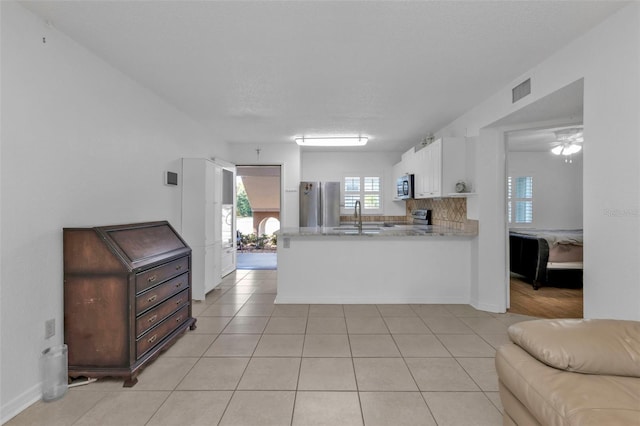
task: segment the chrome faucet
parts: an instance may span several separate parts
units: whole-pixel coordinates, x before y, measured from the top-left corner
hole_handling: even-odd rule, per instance
[[[357,225],[359,231],[361,232],[362,230],[362,218],[361,207],[361,203],[358,199],[356,202],[355,200],[354,211],[354,217],[356,221],[356,227]]]

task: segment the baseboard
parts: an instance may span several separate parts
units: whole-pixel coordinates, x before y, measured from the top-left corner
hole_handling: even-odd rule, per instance
[[[1,417],[0,420],[0,424],[4,424],[17,415],[33,404],[39,401],[42,397],[41,390],[42,386],[40,382],[27,390],[0,408]]]
[[[480,303],[477,301],[472,300],[470,303],[471,306],[478,310],[495,313],[503,313],[507,312],[505,307],[494,304]]]
[[[351,298],[339,297],[320,298],[318,297],[283,297],[277,296],[274,302],[276,304],[469,304],[468,299],[460,298],[404,298],[386,297],[378,298],[356,297]]]

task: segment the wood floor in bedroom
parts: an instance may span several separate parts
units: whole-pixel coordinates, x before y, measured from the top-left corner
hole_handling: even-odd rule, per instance
[[[516,276],[512,275],[510,281],[510,308],[508,312],[544,318],[583,318],[583,290],[571,288],[543,287],[534,291],[532,285],[520,279]]]

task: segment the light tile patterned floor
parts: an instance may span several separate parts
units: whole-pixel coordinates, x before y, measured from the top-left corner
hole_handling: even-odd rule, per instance
[[[108,426],[163,425],[167,426],[212,425],[258,426],[263,425],[394,425],[502,425],[501,409],[494,363],[495,348],[507,341],[506,331],[509,324],[532,318],[510,314],[491,314],[463,305],[274,305],[277,271],[237,271],[224,279],[220,287],[207,295],[206,302],[194,302],[193,311],[198,320],[197,330],[189,332],[141,373],[138,384],[132,388],[122,388],[122,381],[105,379],[89,385],[70,389],[65,398],[51,403],[38,402],[8,422],[7,426],[30,425],[93,425]]]

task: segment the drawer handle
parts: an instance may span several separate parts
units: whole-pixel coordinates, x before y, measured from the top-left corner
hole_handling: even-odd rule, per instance
[[[180,322],[182,320],[182,316],[180,316],[176,318],[176,322]]]
[[[148,319],[148,322],[151,323],[155,322],[157,318],[157,315],[154,315]]]
[[[153,275],[148,278],[148,282],[154,282],[157,278],[157,276],[155,275]]]
[[[183,266],[184,265],[177,265],[175,269],[177,270],[181,270]]]
[[[157,340],[157,335],[154,335],[148,339],[148,343],[151,343],[155,342],[156,338]]]
[[[176,301],[176,305],[177,305],[181,304],[182,300],[183,299],[179,299]]]
[[[181,287],[183,283],[182,282],[178,282],[176,285],[176,289],[177,288]]]
[[[154,295],[152,296],[147,299],[149,301],[147,302],[152,302],[156,300],[157,299],[157,295]]]

